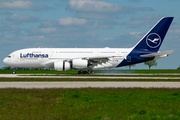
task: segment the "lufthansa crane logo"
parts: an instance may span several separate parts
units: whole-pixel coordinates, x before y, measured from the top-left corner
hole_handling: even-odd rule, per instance
[[[148,35],[146,39],[146,41],[147,45],[151,48],[157,48],[161,43],[161,37],[156,33],[152,33]]]

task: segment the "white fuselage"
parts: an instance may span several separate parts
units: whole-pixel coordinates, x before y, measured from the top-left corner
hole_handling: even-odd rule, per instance
[[[53,63],[57,61],[70,61],[74,59],[85,58],[83,59],[96,58],[96,57],[99,58],[104,57],[111,56],[107,61],[103,62],[101,60],[97,62],[97,63],[90,66],[91,69],[111,68],[114,68],[118,66],[125,57],[126,59],[126,57],[132,49],[132,48],[127,49],[113,48],[30,48],[28,49],[24,49],[18,50],[12,53],[7,57],[3,60],[3,63],[8,66],[14,67],[31,68],[53,68],[54,66],[54,64]]]

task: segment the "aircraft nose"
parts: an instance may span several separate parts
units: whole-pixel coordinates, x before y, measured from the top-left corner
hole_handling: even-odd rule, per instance
[[[3,63],[4,65],[8,66],[8,59],[6,58],[4,58]]]

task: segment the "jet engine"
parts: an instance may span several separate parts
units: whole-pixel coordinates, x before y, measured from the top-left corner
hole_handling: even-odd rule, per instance
[[[81,69],[89,67],[88,66],[88,61],[87,60],[79,59],[73,59],[72,62],[72,67],[76,69]]]
[[[58,61],[54,62],[54,69],[57,71],[65,71],[73,69],[71,68],[76,69],[83,69],[88,67],[88,61],[87,60],[79,59],[73,59],[72,62],[70,62]]]
[[[54,69],[57,71],[64,71],[71,70],[72,69],[71,64],[70,62],[59,61],[55,61],[57,62],[54,62]]]

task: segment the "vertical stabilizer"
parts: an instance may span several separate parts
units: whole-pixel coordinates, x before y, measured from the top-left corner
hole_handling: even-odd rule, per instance
[[[156,26],[153,26],[151,30],[148,32],[147,33],[134,47],[135,50],[147,50],[145,51],[149,50],[147,51],[157,52],[159,49],[161,45],[168,30],[173,19],[173,17],[163,17],[165,18],[161,18],[155,25]]]
[[[173,19],[173,17],[164,17],[160,19],[150,30],[132,49],[132,50],[125,58],[117,67],[119,67],[129,65],[135,64],[148,61],[155,59],[156,56],[154,55],[160,55],[155,53],[159,52],[158,51],[163,41],[168,30]],[[162,56],[158,57],[161,58],[161,57]]]

